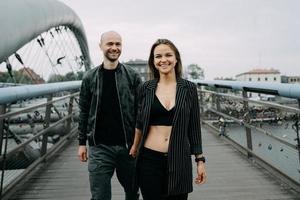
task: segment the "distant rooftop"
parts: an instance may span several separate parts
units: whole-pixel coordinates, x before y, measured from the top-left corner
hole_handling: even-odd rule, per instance
[[[247,72],[246,72],[236,75],[236,77],[243,75],[250,74],[280,74],[280,71],[272,68],[268,69],[253,69]]]
[[[132,64],[130,65],[137,64],[145,64],[149,63],[145,60],[140,59],[136,59],[134,60],[130,60],[126,62],[124,63],[126,64],[130,64],[128,65]]]

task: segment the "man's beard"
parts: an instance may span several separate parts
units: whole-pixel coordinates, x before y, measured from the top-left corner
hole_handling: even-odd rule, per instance
[[[115,54],[119,54],[118,55],[117,57],[111,57],[109,54],[109,52],[107,52],[103,55],[111,62],[113,62],[117,61],[120,56],[120,53],[115,52],[117,53]]]

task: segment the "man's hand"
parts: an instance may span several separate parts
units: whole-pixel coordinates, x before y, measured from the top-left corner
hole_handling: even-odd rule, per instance
[[[87,149],[85,145],[80,145],[78,151],[78,155],[81,162],[86,162],[87,160]]]
[[[206,173],[204,163],[201,161],[200,160],[197,164],[197,174],[198,176],[196,178],[195,183],[199,185],[200,185],[206,182]]]

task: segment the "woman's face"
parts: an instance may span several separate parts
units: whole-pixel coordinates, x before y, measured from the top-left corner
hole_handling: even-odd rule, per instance
[[[175,53],[168,45],[164,44],[159,44],[161,45],[156,46],[154,50],[154,62],[155,68],[160,72],[158,73],[163,74],[165,75],[174,73],[175,75],[175,68],[177,61],[175,54]]]

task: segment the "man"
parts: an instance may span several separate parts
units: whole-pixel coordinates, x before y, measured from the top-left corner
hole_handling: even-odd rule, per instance
[[[129,150],[133,142],[137,103],[136,95],[138,87],[141,83],[141,78],[134,70],[129,67],[122,64],[118,60],[122,50],[122,40],[120,35],[114,31],[110,31],[101,34],[100,48],[103,53],[103,63],[99,66],[88,71],[83,78],[80,94],[79,101],[80,114],[79,119],[79,146],[78,153],[79,159],[83,162],[88,161],[90,188],[92,196],[92,200],[111,200],[111,178],[115,170],[117,177],[125,192],[126,200],[134,200],[138,199],[137,190],[133,189],[134,165],[134,160],[129,154]],[[86,141],[88,140],[89,146],[89,152],[87,152]]]

